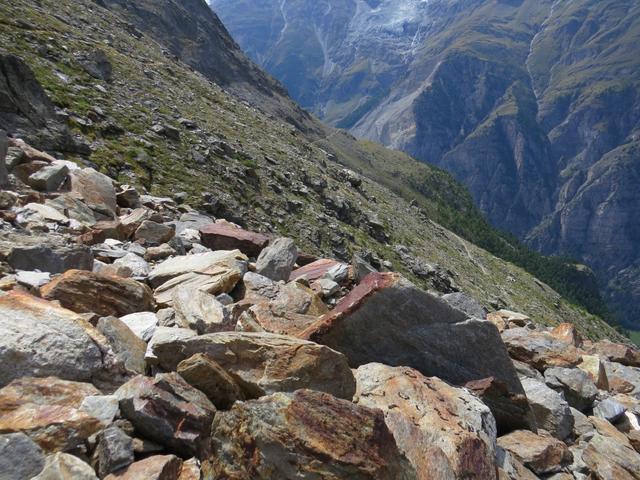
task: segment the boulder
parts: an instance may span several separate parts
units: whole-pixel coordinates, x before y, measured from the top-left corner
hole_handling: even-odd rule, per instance
[[[52,192],[58,189],[66,179],[69,172],[67,165],[62,162],[55,162],[47,166],[30,175],[27,182],[32,188],[47,192]]]
[[[17,480],[30,479],[40,473],[44,467],[45,463],[45,457],[39,446],[23,433],[0,434],[0,479],[5,480]]]
[[[59,301],[66,308],[79,313],[85,313],[92,312],[102,316],[122,316],[133,313],[152,310],[154,306],[152,291],[145,285],[133,280],[78,270],[69,270],[50,283],[41,288],[41,295],[46,299]]]
[[[233,331],[235,327],[235,323],[231,321],[230,316],[225,307],[218,301],[214,295],[201,291],[182,286],[174,289],[173,292],[172,305],[175,311],[176,317],[176,322],[179,326],[197,331],[200,334],[213,333],[223,331]]]
[[[193,330],[189,329],[160,326],[156,328],[151,339],[148,343],[145,359],[148,364],[155,365],[158,363],[158,359],[153,350],[156,348],[156,344],[169,344],[197,336],[197,332]]]
[[[323,278],[331,269],[342,266],[347,267],[346,265],[331,259],[319,259],[295,270],[290,274],[289,280],[292,281],[300,278],[304,278],[310,282]]]
[[[181,455],[189,457],[194,455],[201,456],[207,453],[211,423],[216,411],[215,407],[203,393],[193,388],[176,373],[159,374],[154,378],[138,376],[121,386],[115,393],[119,400],[123,417],[131,421],[138,432],[151,440],[167,447]]]
[[[467,382],[465,386],[481,399],[483,403],[489,407],[494,416],[499,434],[503,434],[518,429],[526,428],[535,430],[535,419],[527,398],[525,394],[511,393],[504,382],[499,381],[493,377]]]
[[[585,411],[590,409],[598,393],[598,389],[591,379],[588,373],[578,368],[569,368],[553,367],[545,371],[544,375],[546,384],[553,389],[562,393],[569,405],[581,411]]]
[[[583,452],[582,459],[588,468],[595,474],[596,478],[622,480],[640,480],[640,455],[631,445],[627,437],[608,422],[602,419],[592,418],[596,431]]]
[[[46,457],[45,466],[40,474],[30,480],[98,480],[98,477],[90,466],[77,457],[66,453],[57,453]]]
[[[91,416],[80,407],[85,397],[99,394],[98,390],[90,384],[64,381],[54,377],[40,378],[24,377],[12,382],[0,390],[0,433],[15,433],[22,432],[28,436],[46,452],[67,451],[80,447],[90,437],[105,426],[100,420]]]
[[[130,274],[129,276],[135,279],[144,280],[149,274],[151,270],[151,267],[147,261],[143,258],[134,253],[129,253],[120,258],[116,259],[113,263],[114,267],[119,268],[125,268],[129,270]]]
[[[565,338],[557,338],[551,331],[537,330],[533,331],[528,328],[521,327],[505,330],[502,334],[502,338],[511,357],[528,364],[540,371],[553,367],[560,367],[569,368],[577,365],[581,359],[579,350]]]
[[[170,305],[172,300],[173,290],[180,286],[188,286],[214,295],[231,292],[247,270],[247,257],[236,250],[234,251],[221,251],[174,257],[166,260],[153,269],[149,276],[149,282],[155,289],[155,297],[159,304]]]
[[[98,460],[98,472],[101,479],[109,474],[127,467],[134,461],[134,454],[133,439],[116,426],[112,426],[101,432],[96,452]]]
[[[603,400],[596,403],[593,409],[594,416],[605,420],[613,423],[623,415],[627,409],[620,403],[613,398],[608,398]]]
[[[170,371],[175,370],[180,362],[198,353],[205,354],[233,376],[248,394],[255,397],[280,391],[292,391],[302,388],[324,391],[340,398],[351,399],[355,391],[355,381],[346,359],[343,355],[325,346],[281,335],[262,333],[223,332],[187,338],[154,339],[150,345],[160,367]]]
[[[0,370],[0,387],[13,380],[25,376],[47,376],[54,375],[68,380],[89,381],[101,372],[106,366],[103,362],[103,354],[107,351],[107,340],[85,320],[78,315],[53,303],[25,294],[15,292],[0,297]]]
[[[598,389],[607,391],[609,388],[608,378],[604,364],[598,355],[581,355],[581,362],[577,365],[580,369],[587,373]]]
[[[131,329],[133,333],[145,342],[149,342],[158,326],[159,322],[157,315],[153,312],[137,312],[121,317],[120,320]]]
[[[182,463],[181,459],[173,455],[155,455],[136,462],[124,469],[106,476],[104,480],[181,480],[180,474]]]
[[[608,379],[609,389],[621,393],[635,394],[640,393],[640,368],[627,366],[615,362],[603,361],[605,371]]]
[[[431,469],[433,450],[440,449],[447,458],[456,478],[480,478],[488,480],[496,478],[495,465],[496,426],[490,409],[467,390],[453,387],[435,377],[427,378],[414,369],[403,367],[390,367],[380,364],[373,363],[361,366],[355,372],[357,387],[355,400],[358,405],[381,409],[384,414],[386,424],[393,435],[399,448],[413,464],[419,479],[430,480],[436,478]]]
[[[236,400],[245,400],[245,394],[240,386],[232,376],[228,373],[216,362],[204,354],[196,354],[191,357],[179,363],[177,369],[178,374],[186,381],[195,388],[203,392],[214,404],[219,409],[229,409]]]
[[[576,438],[589,434],[595,429],[587,416],[578,410],[571,408],[571,413],[574,420],[574,424],[573,433]]]
[[[408,366],[416,369],[426,376],[437,376],[453,384],[460,384],[492,376],[506,385],[510,393],[516,395],[524,393],[519,380],[496,327],[489,322],[470,318],[464,313],[453,308],[441,299],[420,289],[396,273],[374,273],[369,275],[332,310],[303,332],[300,337],[324,344],[345,354],[353,367],[372,362],[378,362],[393,366]]]
[[[145,361],[146,343],[141,339],[123,322],[119,319],[114,317],[105,317],[98,319],[97,328],[107,339],[117,359],[123,364],[127,371],[140,374],[145,373],[146,365]]]
[[[230,411],[217,413],[212,428],[213,455],[203,465],[205,478],[223,478],[264,480],[294,478],[308,478],[380,480],[408,480],[418,478],[414,469],[396,446],[393,436],[386,426],[382,412],[335,398],[328,394],[307,390],[299,390],[293,393],[276,393],[258,400],[236,403]]]
[[[28,271],[37,270],[52,273],[61,273],[71,269],[91,270],[93,265],[93,256],[90,249],[86,246],[80,245],[68,245],[62,238],[55,236],[40,237],[36,235],[28,237],[16,236],[7,236],[9,246],[6,256],[7,263],[15,269]]]
[[[530,431],[524,430],[519,430],[498,438],[497,442],[500,447],[512,454],[527,467],[537,474],[547,474],[561,471],[565,467],[572,463],[573,457],[568,447],[562,442],[543,432],[536,434]]]
[[[113,180],[107,176],[98,172],[90,167],[70,172],[71,184],[71,191],[84,201],[92,210],[108,218],[116,218],[117,206],[116,190],[113,185]]]
[[[526,378],[521,381],[534,414],[535,419],[538,427],[544,429],[560,440],[564,440],[572,433],[573,427],[573,417],[570,410],[569,404],[564,400],[563,396],[543,383],[531,378]]]
[[[317,321],[321,315],[327,313],[328,309],[319,296],[311,289],[298,282],[291,282],[285,285],[278,284],[256,274],[248,273],[244,284],[246,292],[243,302],[247,304],[255,302],[240,319],[238,328],[244,331],[263,331],[294,336],[301,333]]]
[[[89,415],[101,421],[105,425],[111,424],[119,412],[119,406],[118,399],[113,395],[89,395],[84,398],[80,407],[80,409]]]
[[[67,216],[69,219],[74,220],[87,227],[91,227],[97,223],[94,212],[84,203],[71,194],[67,193],[64,193],[52,199],[48,199],[44,204]]]
[[[263,249],[258,258],[256,264],[256,273],[262,275],[275,281],[287,281],[290,276],[298,255],[297,249],[293,240],[289,238],[281,238],[274,239],[267,247]]]
[[[603,358],[626,366],[635,367],[640,367],[640,351],[630,346],[622,344],[617,344],[606,340],[602,340],[593,344],[590,350],[593,353],[599,355]]]
[[[244,254],[250,257],[258,257],[260,253],[267,245],[269,241],[268,237],[262,234],[254,232],[250,232],[224,223],[216,223],[200,227],[199,231],[201,236],[201,241],[203,245],[215,251],[220,250],[239,250]]]
[[[69,225],[70,219],[65,215],[61,213],[56,209],[44,204],[32,202],[17,210],[18,215],[17,216],[16,223],[27,228],[33,225],[41,226],[45,224],[51,224],[56,223],[60,225]]]
[[[150,220],[144,220],[136,230],[134,236],[135,239],[143,242],[148,245],[159,245],[170,241],[175,235],[174,227],[154,222]]]
[[[487,317],[486,309],[474,298],[462,292],[456,292],[443,295],[441,298],[454,308],[465,313],[470,317],[482,319]]]
[[[142,223],[147,220],[152,216],[153,212],[146,208],[139,207],[141,208],[136,208],[129,213],[120,217],[119,220],[127,236],[128,237],[132,236]]]
[[[523,314],[503,309],[495,312],[491,312],[486,316],[487,320],[495,324],[498,329],[502,332],[509,329],[519,327],[523,327],[530,323],[531,321],[529,317]]]
[[[165,243],[155,247],[151,247],[147,248],[143,258],[147,261],[156,261],[163,260],[169,257],[173,256],[177,254],[176,250],[168,244]]]

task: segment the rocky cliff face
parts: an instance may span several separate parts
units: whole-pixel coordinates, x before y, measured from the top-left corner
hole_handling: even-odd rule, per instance
[[[458,1],[402,2],[260,2],[260,11],[248,1],[237,15],[234,2],[216,0],[211,3],[240,44],[255,59],[282,80],[301,104],[335,125],[350,129],[358,136],[375,139],[445,168],[469,187],[477,203],[495,225],[511,231],[544,252],[571,255],[595,268],[614,308],[631,325],[640,302],[635,287],[623,291],[621,284],[636,284],[638,237],[631,215],[637,207],[634,185],[638,119],[638,64],[634,46],[639,29],[636,2],[556,1],[487,2]]]

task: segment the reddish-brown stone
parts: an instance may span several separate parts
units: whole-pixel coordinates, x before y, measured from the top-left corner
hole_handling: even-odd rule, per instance
[[[331,268],[340,264],[340,262],[330,259],[320,259],[294,270],[291,274],[289,280],[292,281],[304,277],[309,281],[314,281],[324,276]]]
[[[260,253],[267,245],[269,241],[269,237],[260,233],[252,232],[223,223],[210,224],[200,228],[201,240],[203,245],[213,250],[231,250],[238,249],[243,253],[251,257],[257,257]]]

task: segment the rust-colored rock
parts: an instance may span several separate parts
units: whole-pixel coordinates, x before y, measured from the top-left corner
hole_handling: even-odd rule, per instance
[[[351,399],[355,391],[355,380],[344,355],[325,346],[285,336],[265,333],[222,332],[187,338],[164,338],[155,342],[151,348],[158,365],[165,370],[175,370],[180,362],[198,353],[204,354],[215,361],[238,381],[245,392],[253,398],[280,391],[292,391],[303,388],[327,392],[340,398]]]
[[[574,325],[570,323],[562,323],[551,330],[551,335],[560,340],[566,343],[578,348],[582,346],[583,342],[582,338],[578,331]]]
[[[61,305],[77,313],[87,313],[92,312],[102,316],[114,316],[118,317],[133,313],[153,310],[154,304],[152,292],[147,286],[134,280],[79,270],[70,270],[48,284],[41,288],[41,295],[47,299],[60,301]]]
[[[80,408],[85,397],[99,395],[99,391],[91,384],[64,381],[54,377],[40,378],[25,377],[14,381],[0,390],[0,433],[24,432],[46,452],[52,452],[72,450],[80,446],[92,435],[96,433],[105,426],[99,421]]]
[[[267,245],[269,241],[269,237],[260,233],[252,232],[223,223],[215,223],[200,228],[201,240],[203,245],[213,250],[232,250],[237,249],[250,257],[257,257],[260,253]]]
[[[640,367],[640,351],[627,345],[618,344],[605,340],[593,344],[590,351],[601,356],[601,357],[613,362],[619,363],[626,366]]]
[[[133,463],[124,469],[106,476],[104,480],[179,480],[182,464],[182,460],[173,455],[155,455]]]
[[[342,264],[336,260],[328,259],[320,259],[294,270],[288,279],[291,281],[304,277],[310,282],[321,278],[332,268]]]
[[[498,445],[511,453],[521,462],[527,467],[537,474],[545,474],[559,472],[573,461],[573,457],[568,447],[561,441],[554,438],[547,433],[542,431],[538,434],[525,430],[519,430],[502,437],[498,438]]]
[[[576,348],[570,338],[554,335],[551,331],[537,330],[533,331],[527,328],[514,328],[503,332],[502,337],[511,358],[528,364],[539,371],[552,367],[562,367],[567,368],[577,366],[580,362],[582,352]]]
[[[356,372],[357,390],[355,399],[358,404],[373,408],[380,408],[384,414],[386,423],[395,438],[399,448],[413,464],[420,480],[436,480],[449,477],[439,476],[440,462],[433,463],[435,451],[439,449],[444,453],[456,478],[473,478],[489,480],[496,478],[495,459],[496,425],[489,408],[466,390],[453,387],[435,377],[427,378],[414,369],[403,367],[391,367],[374,363],[360,366]]]
[[[236,403],[230,411],[218,413],[212,427],[213,455],[203,466],[205,478],[236,480],[267,480],[297,478],[380,480],[408,480],[417,478],[414,468],[400,452],[385,422],[381,411],[353,404],[324,393],[300,389],[292,394],[278,393],[253,401]]]

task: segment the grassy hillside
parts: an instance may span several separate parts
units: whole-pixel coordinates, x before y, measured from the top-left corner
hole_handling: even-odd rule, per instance
[[[551,325],[571,320],[590,338],[620,338],[618,334],[596,317],[575,306],[522,269],[492,255],[436,223],[456,223],[456,215],[471,220],[478,215],[464,191],[443,172],[422,165],[405,171],[405,157],[371,144],[360,144],[338,132],[326,142],[309,140],[289,124],[236,99],[208,79],[180,62],[126,21],[89,0],[47,0],[37,3],[19,0],[0,10],[0,43],[6,51],[23,57],[58,107],[63,109],[77,138],[89,146],[90,155],[64,153],[66,157],[94,166],[125,183],[135,184],[156,195],[169,195],[185,190],[192,204],[202,204],[202,194],[207,191],[205,206],[218,215],[238,222],[249,228],[291,236],[309,253],[335,255],[348,260],[352,253],[365,251],[387,262],[425,288],[436,288],[439,274],[447,276],[458,288],[475,296],[488,307],[503,306],[526,313],[539,322]],[[88,75],[85,59],[98,49],[105,53],[113,68],[113,82],[105,82]],[[357,169],[368,164],[375,166],[380,184],[364,178],[361,186],[351,181],[340,161]],[[419,184],[424,191],[399,188],[409,176],[423,175]],[[171,135],[155,133],[153,126],[171,127]]]

